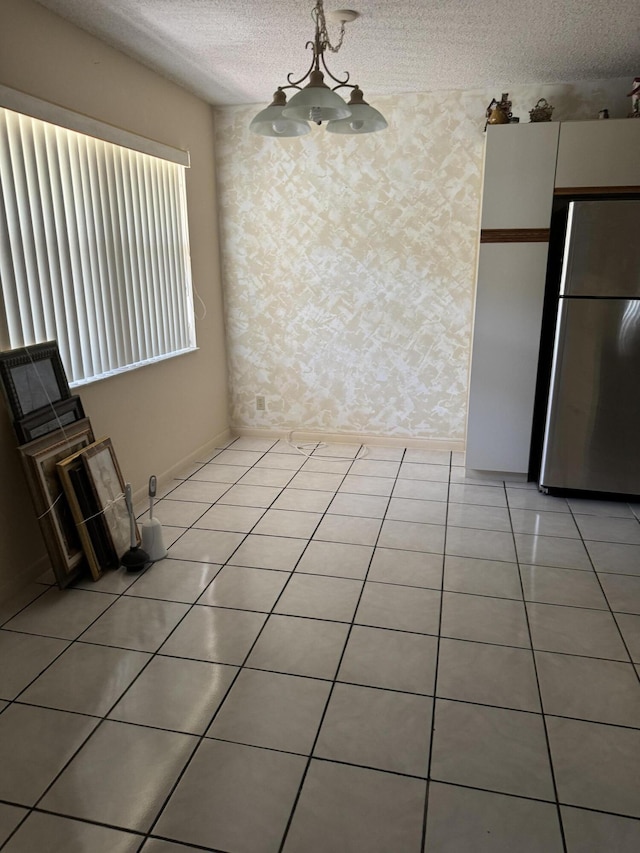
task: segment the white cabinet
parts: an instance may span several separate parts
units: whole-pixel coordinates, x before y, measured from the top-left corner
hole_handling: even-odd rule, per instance
[[[608,191],[634,188],[640,193],[640,121],[631,119],[578,122],[509,125],[488,127],[482,209],[482,232],[478,268],[467,429],[466,462],[467,469],[522,474],[528,471],[548,249],[548,242],[548,236],[554,191],[602,188]]]
[[[487,131],[481,228],[486,229],[547,228],[550,222],[555,172],[555,164],[560,124],[549,122],[533,124],[517,124],[502,126],[488,126]]]
[[[557,163],[556,188],[640,187],[640,119],[621,119],[589,122],[561,122]]]
[[[487,133],[481,227],[483,236],[501,242],[485,242],[480,245],[467,427],[466,464],[468,468],[524,474],[528,471],[529,456],[548,242],[521,242],[541,237],[530,232],[550,227],[559,126],[557,122],[489,127]]]
[[[483,244],[480,248],[478,283],[479,290],[476,304],[466,452],[466,468],[524,474],[528,471],[529,458],[548,244],[534,243]]]

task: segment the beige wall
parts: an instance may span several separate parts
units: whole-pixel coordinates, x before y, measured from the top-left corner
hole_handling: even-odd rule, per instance
[[[500,91],[480,90],[371,98],[390,123],[386,131],[361,137],[333,135],[320,128],[299,139],[272,139],[248,135],[248,125],[257,107],[224,108],[216,111],[216,146],[233,425],[243,428],[298,429],[454,442],[464,441],[483,156],[485,107]],[[608,107],[613,118],[628,111],[628,79],[570,85],[517,87],[511,90],[514,114],[528,122],[528,111],[543,95],[555,106],[554,119],[594,119],[601,108]],[[266,395],[267,413],[256,412],[255,395]]]
[[[80,394],[97,436],[111,435],[125,478],[140,490],[152,472],[161,475],[228,429],[226,370],[216,223],[213,122],[210,107],[201,100],[57,17],[31,0],[0,0],[0,83],[173,146],[190,150],[192,167],[187,173],[187,185],[194,284],[206,306],[206,316],[197,322],[198,351],[81,388]],[[45,552],[16,452],[16,445],[4,403],[0,403],[0,594],[30,577]],[[196,299],[196,311],[201,317],[204,311]]]

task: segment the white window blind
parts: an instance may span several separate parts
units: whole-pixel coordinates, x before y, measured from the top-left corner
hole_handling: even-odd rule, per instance
[[[196,347],[189,249],[184,166],[0,108],[0,284],[3,310],[0,314],[0,342],[5,349],[56,339],[70,382],[74,386],[191,350]]]

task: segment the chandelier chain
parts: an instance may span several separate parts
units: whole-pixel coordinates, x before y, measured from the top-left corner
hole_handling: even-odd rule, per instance
[[[319,39],[323,49],[327,49],[336,54],[340,49],[343,42],[345,30],[345,21],[341,22],[339,37],[336,45],[332,44],[329,36],[325,17],[323,0],[317,0],[316,5],[312,11],[312,16],[316,24]]]

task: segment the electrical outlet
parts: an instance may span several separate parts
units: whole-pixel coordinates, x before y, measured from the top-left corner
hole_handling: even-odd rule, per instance
[[[262,395],[256,395],[256,411],[266,411],[265,397]]]

